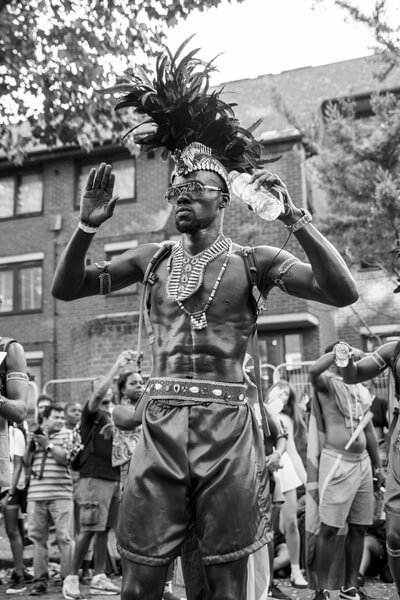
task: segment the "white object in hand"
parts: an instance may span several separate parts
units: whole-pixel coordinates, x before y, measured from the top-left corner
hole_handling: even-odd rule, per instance
[[[334,359],[338,367],[345,367],[348,365],[350,356],[351,354],[349,345],[343,342],[338,342],[334,347]]]
[[[240,173],[232,170],[229,174],[229,178],[232,188],[233,193],[252,208],[262,219],[269,221],[274,221],[280,214],[284,212],[283,191],[277,186],[273,186],[273,192],[263,186],[256,190],[254,184],[250,182],[252,176],[247,173]]]

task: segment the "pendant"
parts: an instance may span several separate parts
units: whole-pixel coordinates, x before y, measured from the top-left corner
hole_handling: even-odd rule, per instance
[[[191,326],[193,330],[201,330],[206,328],[207,326],[207,321],[205,311],[200,313],[190,315],[190,320]]]

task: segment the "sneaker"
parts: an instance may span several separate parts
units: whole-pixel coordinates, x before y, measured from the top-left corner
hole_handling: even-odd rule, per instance
[[[94,595],[113,595],[120,594],[120,587],[116,585],[103,573],[93,576],[90,587],[90,593]]]
[[[268,589],[268,599],[275,600],[290,600],[290,597],[286,594],[272,581]]]
[[[25,582],[28,583],[29,583],[33,582],[34,578],[34,576],[26,569],[24,569],[23,573]]]
[[[339,596],[340,600],[360,600],[360,596],[358,592],[356,587],[352,586],[352,587],[346,589],[342,587],[340,588],[340,592]]]
[[[25,582],[23,577],[19,577],[18,574],[13,572],[10,579],[10,584],[8,588],[6,590],[6,594],[10,595],[15,594],[23,593],[27,590],[27,586]]]
[[[79,600],[84,599],[80,591],[79,584],[79,579],[77,575],[69,575],[65,577],[63,582],[62,591],[63,597],[67,600]]]
[[[330,600],[330,592],[326,589],[319,589],[317,590],[316,590],[313,596],[312,600]]]
[[[297,573],[291,575],[290,580],[292,586],[298,589],[303,589],[308,588],[308,583],[301,572],[302,571],[298,571]]]
[[[357,587],[357,592],[361,600],[369,600],[369,597],[364,587],[360,586]]]
[[[181,598],[177,596],[170,591],[164,591],[162,598],[162,600],[181,600]]]
[[[39,581],[35,581],[29,593],[30,596],[36,596],[41,595],[47,593],[47,591],[48,587],[46,582],[42,580],[37,580]]]

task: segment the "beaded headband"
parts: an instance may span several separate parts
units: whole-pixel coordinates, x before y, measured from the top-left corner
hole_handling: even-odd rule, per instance
[[[226,186],[227,192],[229,195],[229,202],[231,195],[231,187],[228,177],[228,173],[222,163],[213,157],[211,148],[197,142],[193,142],[181,151],[177,150],[171,155],[175,163],[175,168],[171,177],[171,182],[178,175],[186,175],[195,171],[205,170],[217,173],[223,180]]]

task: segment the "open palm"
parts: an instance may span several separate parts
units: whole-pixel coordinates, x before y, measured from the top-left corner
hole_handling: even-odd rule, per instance
[[[85,189],[81,197],[80,208],[80,220],[84,223],[91,226],[98,227],[113,215],[115,204],[118,198],[113,196],[113,192],[115,181],[115,176],[111,171],[112,168],[110,164],[101,163],[99,167],[91,169],[87,180]]]

